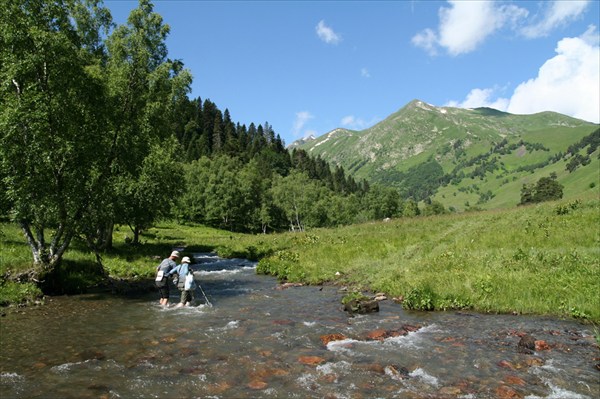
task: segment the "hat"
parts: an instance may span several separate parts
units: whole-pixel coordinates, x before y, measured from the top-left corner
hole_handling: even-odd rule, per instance
[[[191,263],[191,261],[189,257],[185,256],[184,258],[183,256],[182,263]]]
[[[169,256],[171,257],[175,257],[179,258],[180,256],[179,252],[177,251],[172,251],[171,255]]]

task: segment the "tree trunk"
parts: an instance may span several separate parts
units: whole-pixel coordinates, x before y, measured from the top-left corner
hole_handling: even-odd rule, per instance
[[[134,245],[138,245],[139,243],[139,238],[141,231],[141,227],[139,226],[135,226],[135,227],[133,230],[133,235],[134,233],[132,244]]]
[[[46,276],[53,273],[56,268],[60,263],[65,252],[68,247],[73,236],[72,230],[65,228],[62,224],[56,229],[52,242],[48,245],[45,240],[45,228],[42,226],[33,226],[28,221],[22,220],[19,224],[26,238],[32,252],[33,260],[33,270],[31,274],[31,278],[35,283],[42,283]]]

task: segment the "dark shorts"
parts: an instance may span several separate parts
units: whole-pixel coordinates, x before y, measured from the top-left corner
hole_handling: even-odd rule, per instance
[[[192,302],[193,300],[193,291],[191,290],[182,290],[181,293],[181,298],[180,302],[183,304],[185,304],[187,302]]]
[[[159,292],[160,296],[161,299],[168,298],[169,298],[169,286],[170,285],[166,284],[162,287],[158,287]]]

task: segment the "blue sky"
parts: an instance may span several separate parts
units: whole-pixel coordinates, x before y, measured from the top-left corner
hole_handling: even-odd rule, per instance
[[[171,28],[167,44],[170,58],[182,60],[194,77],[190,98],[211,99],[223,112],[227,107],[233,120],[247,125],[268,122],[287,144],[309,135],[319,136],[339,127],[360,130],[373,126],[415,98],[437,106],[475,107],[486,106],[517,114],[528,114],[548,110],[559,112],[596,123],[600,123],[600,18],[599,1],[232,1],[163,1],[154,1],[155,10]],[[104,0],[117,23],[124,23],[130,10],[138,6],[136,1]]]

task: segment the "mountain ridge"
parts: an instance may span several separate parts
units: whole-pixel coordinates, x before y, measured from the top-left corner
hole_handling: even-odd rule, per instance
[[[493,200],[502,191],[498,185],[466,181],[474,176],[484,179],[517,179],[521,184],[530,184],[531,176],[554,172],[566,178],[556,163],[560,163],[564,168],[574,154],[568,153],[567,148],[598,129],[598,125],[551,111],[545,111],[529,115],[512,114],[487,107],[468,109],[452,107],[438,107],[415,99],[373,126],[360,131],[338,128],[316,138],[293,143],[288,147],[291,151],[295,148],[304,150],[312,156],[319,156],[333,165],[340,166],[352,177],[398,188],[403,196],[422,200],[439,199],[451,190],[442,190],[452,184],[456,185],[457,189],[475,185],[479,191],[483,189],[486,195],[478,197],[460,195],[464,200],[462,206],[457,203],[450,205],[458,210],[471,208],[472,198],[480,206],[496,207]],[[587,168],[589,176],[585,180],[589,186],[597,181],[591,178],[592,167],[597,164],[597,146],[590,154],[580,154],[589,158],[590,162],[580,166]],[[517,203],[520,186],[509,189],[512,202]],[[585,191],[585,186],[569,188],[568,193]],[[429,187],[425,190],[418,189],[419,178]],[[478,167],[487,171],[474,173]],[[458,196],[455,190],[451,195]],[[548,168],[551,164],[557,167]]]

